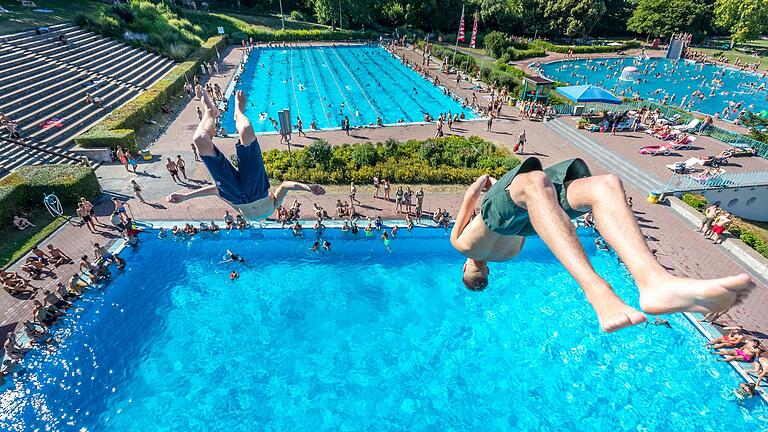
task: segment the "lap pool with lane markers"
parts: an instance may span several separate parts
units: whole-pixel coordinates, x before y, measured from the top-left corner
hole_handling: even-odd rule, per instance
[[[276,132],[268,118],[277,119],[279,110],[290,108],[294,127],[298,115],[302,118],[305,130],[310,130],[310,124],[314,121],[319,129],[339,128],[344,117],[348,116],[351,127],[375,125],[378,116],[386,124],[422,122],[426,113],[435,118],[441,113],[464,113],[466,120],[478,117],[470,108],[462,108],[461,101],[455,101],[450,94],[444,94],[442,87],[437,87],[403,64],[389,52],[375,45],[352,46],[258,48],[253,50],[245,66],[245,70],[234,89],[245,91],[247,102],[245,112],[257,133]],[[222,124],[227,132],[234,133],[235,129],[231,111],[234,105],[234,95],[230,95],[228,104],[230,111],[224,114]]]
[[[611,334],[603,334],[579,287],[538,239],[532,237],[517,260],[491,266],[490,288],[480,293],[467,292],[461,281],[462,257],[451,248],[446,230],[419,228],[409,233],[403,228],[391,242],[391,254],[380,239],[354,238],[330,227],[324,236],[332,243],[330,252],[310,252],[315,233],[305,229],[304,239],[295,239],[289,230],[271,229],[202,235],[190,239],[156,238],[156,232],[144,233],[138,249],[121,252],[128,264],[124,272],[114,271],[113,281],[102,289],[92,289],[53,330],[59,342],[53,351],[34,351],[24,361],[24,373],[0,387],[0,431],[337,431],[341,430],[476,431],[673,431],[766,430],[768,407],[758,398],[740,404],[731,393],[742,380],[728,365],[717,362],[702,346],[705,341],[683,315],[668,316],[672,328],[640,325]],[[582,231],[582,241],[595,268],[630,305],[638,306],[635,285],[613,253],[596,251],[593,236]],[[247,259],[245,264],[220,263],[227,248]],[[238,270],[240,278],[231,283],[230,270]]]

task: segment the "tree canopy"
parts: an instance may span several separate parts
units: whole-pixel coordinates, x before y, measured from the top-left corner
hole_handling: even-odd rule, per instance
[[[722,28],[726,32],[730,34],[733,42],[743,42],[755,39],[765,32],[768,32],[768,1],[764,0],[716,0],[714,8],[715,20],[715,25]]]
[[[691,34],[695,37],[700,37],[710,33],[713,19],[712,7],[701,0],[639,0],[637,6],[627,24],[628,30],[651,36],[660,36],[667,37],[674,33],[686,32]]]

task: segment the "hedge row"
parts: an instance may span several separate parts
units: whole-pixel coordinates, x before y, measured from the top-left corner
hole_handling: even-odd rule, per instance
[[[514,66],[508,65],[505,61],[497,60],[492,67],[482,67],[474,57],[457,51],[454,59],[454,63],[459,69],[466,70],[473,72],[480,71],[480,79],[488,85],[495,84],[499,86],[507,88],[511,94],[517,94],[521,89],[522,78],[526,74]],[[446,56],[454,57],[454,49],[442,45],[434,44],[431,47],[433,55],[442,58]],[[416,43],[420,49],[424,49],[424,42],[420,41]]]
[[[484,173],[499,177],[521,162],[508,151],[478,137],[445,137],[434,139],[399,142],[392,138],[382,143],[361,143],[350,145],[333,146],[320,139],[303,149],[294,151],[289,155],[288,151],[272,150],[264,152],[265,167],[270,178],[328,184],[347,184],[351,181],[368,184],[377,173],[395,183],[457,184],[471,182]]]
[[[727,230],[732,235],[738,238],[746,244],[768,259],[768,236],[757,228],[745,223],[738,218],[734,218],[734,222],[732,222]],[[699,211],[702,213],[709,203],[705,197],[695,194],[684,194],[682,200],[687,204]]]
[[[0,181],[0,224],[5,224],[10,222],[15,214],[20,211],[34,207],[43,207],[43,196],[53,193],[59,198],[62,206],[70,208],[76,204],[81,196],[92,200],[101,193],[101,188],[93,169],[87,167],[71,165],[44,165],[21,167]]]
[[[187,80],[192,81],[194,76],[198,73],[200,63],[214,58],[225,46],[226,42],[224,36],[214,36],[207,41],[186,61],[175,66],[165,77],[158,81],[143,93],[125,105],[117,109],[95,126],[85,133],[74,139],[79,146],[86,148],[101,147],[115,148],[121,146],[132,149],[136,148],[135,130],[144,125],[151,116],[160,110],[162,105],[167,103],[170,99],[182,89]]]
[[[536,39],[530,45],[550,52],[563,53],[567,53],[570,51],[576,54],[601,53],[608,53],[627,50],[628,49],[640,47],[640,43],[635,41],[629,41],[616,46],[600,45],[558,45],[547,41]]]
[[[366,39],[364,40],[378,39],[378,34],[372,31],[338,30],[322,29],[300,30],[279,30],[273,31],[257,30],[253,30],[235,32],[230,35],[234,43],[239,43],[252,37],[255,42],[272,42],[321,41],[346,40],[351,40]]]

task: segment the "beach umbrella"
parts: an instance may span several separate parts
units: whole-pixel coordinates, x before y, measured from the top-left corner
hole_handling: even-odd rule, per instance
[[[578,86],[571,86],[557,87],[556,91],[567,98],[577,103],[582,103],[593,102],[600,103],[621,104],[622,100],[605,89],[592,85],[580,85]]]

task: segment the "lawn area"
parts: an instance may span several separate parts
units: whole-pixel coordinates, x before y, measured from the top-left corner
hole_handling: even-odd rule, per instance
[[[751,55],[740,53],[736,51],[725,51],[717,49],[693,47],[694,50],[701,51],[713,58],[717,58],[721,55],[725,55],[729,60],[730,64],[734,62],[736,58],[740,59],[742,63],[753,63],[760,59],[760,68],[764,69],[768,68],[768,57],[763,56],[761,57],[756,57]]]
[[[64,21],[72,21],[77,13],[84,12],[89,13],[98,11],[109,6],[107,3],[93,0],[35,0],[36,8],[23,6],[19,0],[0,0],[0,5],[10,13],[0,13],[0,34],[13,33],[23,31],[35,26],[55,24]],[[51,9],[51,13],[34,12],[33,9]]]
[[[0,229],[0,236],[3,240],[0,243],[0,268],[3,268],[21,257],[26,253],[35,245],[42,241],[66,222],[65,218],[59,218],[53,219],[47,210],[41,208],[30,211],[26,218],[36,226],[30,227],[23,231],[19,231],[11,223]]]
[[[255,30],[267,31],[278,30],[282,28],[279,16],[269,15],[255,15],[229,10],[225,10],[224,13],[242,20],[254,26]],[[327,29],[331,27],[320,24],[300,21],[289,20],[286,14],[285,25],[286,30],[296,30]]]

